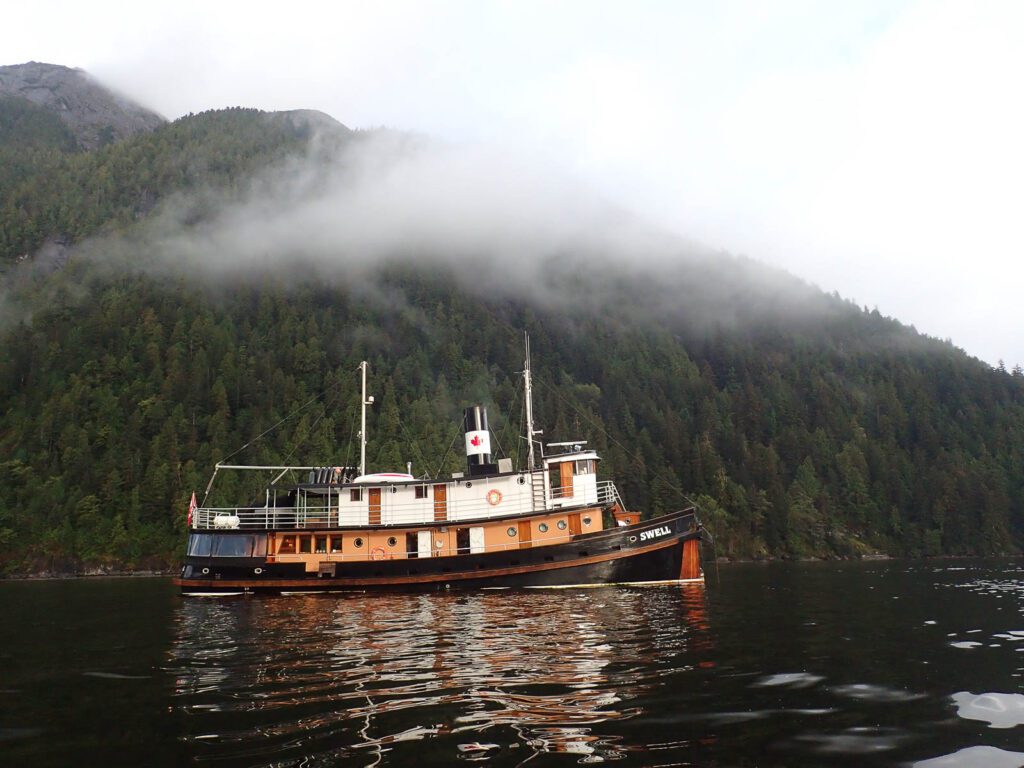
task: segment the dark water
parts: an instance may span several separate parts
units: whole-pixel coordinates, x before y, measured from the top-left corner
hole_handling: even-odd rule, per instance
[[[0,765],[203,765],[218,766],[451,765],[464,761],[506,766],[570,765],[609,761],[646,766],[918,765],[923,768],[1024,766],[1024,568],[1018,560],[929,563],[787,564],[724,567],[705,587],[386,595],[181,599],[165,579],[0,583]]]

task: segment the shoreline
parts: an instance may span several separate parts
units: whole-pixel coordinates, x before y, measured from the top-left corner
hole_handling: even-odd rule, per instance
[[[108,571],[73,573],[65,573],[45,572],[25,574],[15,574],[0,576],[0,582],[41,581],[76,580],[96,580],[106,578],[147,578],[170,577],[176,572],[172,570],[140,570],[130,571],[112,570]]]
[[[883,554],[872,554],[856,557],[802,558],[798,559],[772,558],[747,559],[709,558],[704,563],[705,570],[711,566],[732,565],[768,565],[779,563],[875,562],[894,561],[900,560],[925,562],[930,561],[952,561],[976,559],[1009,559],[1021,557],[1017,554],[981,555],[943,555],[924,557],[901,557]],[[77,580],[96,580],[106,578],[160,578],[173,576],[178,569],[157,570],[153,569],[135,570],[90,571],[70,573],[48,572],[21,574],[12,574],[0,576],[0,582]]]

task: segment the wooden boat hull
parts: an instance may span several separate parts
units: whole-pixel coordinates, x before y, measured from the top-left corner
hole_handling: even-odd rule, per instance
[[[693,510],[685,510],[629,526],[574,537],[567,543],[528,547],[485,553],[414,559],[338,562],[318,573],[306,573],[303,565],[268,563],[263,559],[188,558],[180,576],[174,580],[184,594],[208,594],[262,592],[315,592],[387,590],[425,590],[585,586],[621,583],[651,583],[702,579],[698,552],[702,532]]]

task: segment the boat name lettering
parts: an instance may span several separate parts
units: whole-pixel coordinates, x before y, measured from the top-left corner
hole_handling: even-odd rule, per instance
[[[670,527],[666,526],[656,528],[646,531],[640,532],[640,540],[643,541],[654,539],[671,533]]]

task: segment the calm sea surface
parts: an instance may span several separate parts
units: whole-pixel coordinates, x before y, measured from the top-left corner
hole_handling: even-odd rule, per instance
[[[503,766],[575,765],[619,760],[620,765],[781,766],[826,765],[1007,768],[1024,765],[1024,568],[1019,560],[740,565],[709,569],[707,586],[396,595],[303,596],[211,599],[180,598],[166,579],[139,579],[0,583],[0,765],[65,766],[208,765],[212,766],[453,765],[463,761]]]

